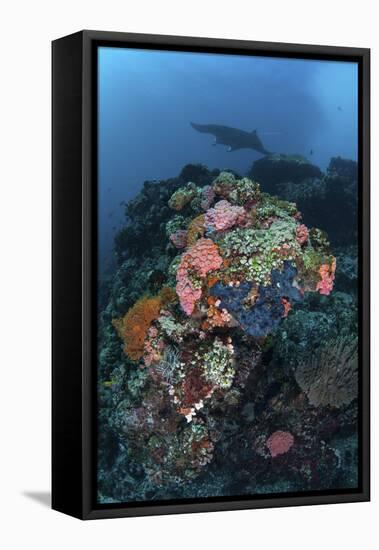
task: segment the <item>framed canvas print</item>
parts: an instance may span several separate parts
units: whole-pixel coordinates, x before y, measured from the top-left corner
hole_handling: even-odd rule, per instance
[[[53,508],[83,519],[361,501],[369,500],[369,50],[362,49],[85,31],[53,41]]]

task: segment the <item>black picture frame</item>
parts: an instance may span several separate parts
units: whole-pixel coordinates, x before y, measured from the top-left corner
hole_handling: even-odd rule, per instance
[[[82,519],[89,519],[258,508],[368,501],[370,496],[370,270],[370,49],[169,36],[159,36],[85,30],[54,41],[52,45],[52,83],[53,105],[52,142],[53,218],[52,373],[52,508]],[[263,495],[246,498],[210,498],[205,501],[184,501],[98,506],[95,499],[96,467],[96,256],[97,230],[96,207],[97,150],[96,50],[99,45],[109,45],[156,49],[267,56],[357,61],[359,69],[359,237],[360,357],[359,405],[360,409],[360,482],[358,490],[341,490],[330,493],[319,492],[299,494]]]

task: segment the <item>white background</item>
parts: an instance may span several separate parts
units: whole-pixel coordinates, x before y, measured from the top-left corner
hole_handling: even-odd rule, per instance
[[[50,41],[83,28],[320,44],[372,47],[373,349],[376,356],[377,346],[375,336],[377,325],[378,164],[376,158],[378,148],[376,98],[378,95],[378,21],[373,0],[31,0],[4,2],[1,9],[1,32],[0,32],[0,299],[1,345],[1,381],[0,381],[0,545],[5,549],[107,549],[126,548],[183,549],[271,548],[298,549],[378,547],[378,493],[377,429],[378,397],[376,389],[376,361],[373,359],[373,501],[371,503],[82,522],[50,510],[46,503],[50,484]]]

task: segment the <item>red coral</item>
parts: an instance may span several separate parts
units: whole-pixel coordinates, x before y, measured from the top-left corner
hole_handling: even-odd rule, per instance
[[[333,288],[334,284],[336,265],[336,260],[333,256],[332,264],[322,264],[319,269],[319,273],[322,279],[317,283],[316,289],[320,294],[325,295],[329,295]]]
[[[294,443],[294,438],[292,434],[288,432],[280,431],[276,431],[266,440],[266,445],[269,450],[272,457],[275,457],[281,454],[287,453]]]

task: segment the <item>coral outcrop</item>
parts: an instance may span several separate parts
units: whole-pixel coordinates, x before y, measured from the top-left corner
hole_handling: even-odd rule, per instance
[[[187,165],[178,177],[159,182],[146,182],[138,195],[125,206],[127,221],[116,237],[115,247],[118,269],[102,292],[99,325],[98,385],[99,411],[98,498],[104,503],[303,491],[352,486],[357,483],[357,341],[358,312],[356,251],[353,230],[342,236],[336,228],[341,217],[336,211],[331,192],[336,188],[348,207],[344,212],[354,226],[354,164],[333,158],[326,175],[302,158],[271,154],[255,164],[254,178],[241,177],[231,172],[210,171],[201,165]],[[325,230],[332,228],[332,245]]]

